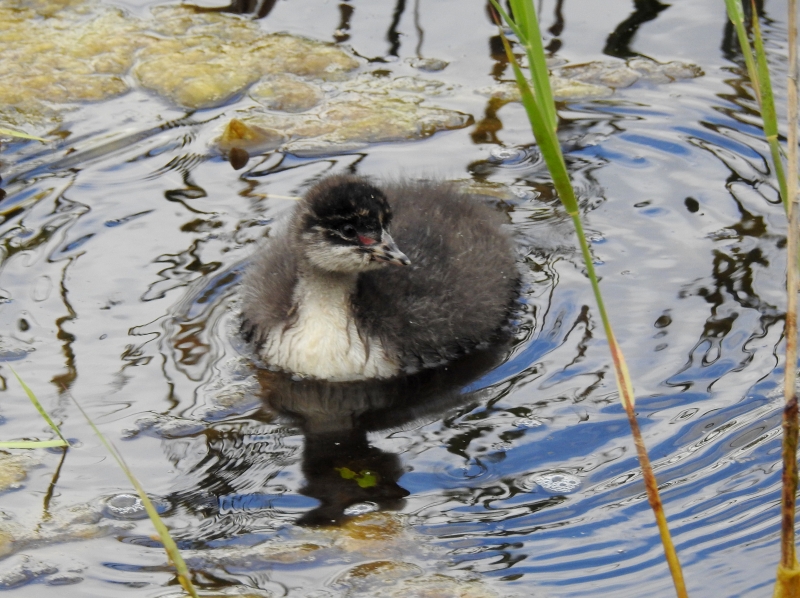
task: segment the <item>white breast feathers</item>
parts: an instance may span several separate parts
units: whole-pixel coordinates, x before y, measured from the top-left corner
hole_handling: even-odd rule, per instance
[[[399,365],[389,358],[386,350],[378,340],[361,336],[350,312],[350,294],[355,285],[340,278],[315,276],[307,278],[301,277],[295,289],[293,301],[296,309],[289,325],[278,325],[270,331],[261,349],[261,357],[268,363],[290,372],[336,381],[358,380],[368,378],[387,378],[399,373]]]

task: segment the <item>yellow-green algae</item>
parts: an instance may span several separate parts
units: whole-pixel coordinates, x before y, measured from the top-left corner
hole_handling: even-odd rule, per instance
[[[111,522],[104,520],[101,511],[96,505],[81,504],[51,511],[47,519],[23,525],[15,521],[11,514],[0,512],[0,558],[14,553],[44,545],[97,538],[131,529],[133,524],[125,522]]]
[[[48,105],[107,99],[128,91],[125,75],[131,71],[141,85],[182,106],[192,109],[216,105],[241,92],[265,75],[289,73],[321,80],[334,80],[359,67],[358,59],[344,50],[321,42],[283,34],[272,34],[262,31],[257,23],[233,15],[197,12],[178,6],[156,7],[151,19],[142,20],[87,0],[0,0],[0,41],[5,57],[0,64],[0,120],[12,123],[55,118]]]
[[[257,22],[232,14],[198,11],[188,7],[170,5],[153,8],[151,18],[139,19],[91,0],[0,0],[0,42],[4,49],[4,60],[0,64],[0,124],[46,126],[57,122],[62,112],[73,103],[104,100],[125,93],[133,82],[186,109],[200,109],[221,105],[248,92],[257,105],[238,111],[217,143],[223,153],[259,152],[279,148],[302,156],[357,149],[371,143],[424,138],[438,131],[464,127],[472,123],[472,116],[427,104],[430,99],[453,89],[442,82],[420,77],[390,77],[384,72],[355,74],[361,63],[352,53],[334,45],[295,36],[264,32]],[[574,64],[553,71],[554,94],[560,99],[598,99],[639,79],[659,82],[700,75],[699,68],[681,63],[661,64],[639,58],[626,62]],[[519,99],[516,85],[509,83],[478,91],[507,102]],[[239,121],[247,128],[236,133]]]
[[[450,89],[441,82],[409,77],[393,78],[366,73],[338,85],[331,91],[324,93],[321,87],[308,84],[304,89],[294,88],[297,93],[293,99],[296,104],[315,104],[313,108],[294,114],[265,109],[262,105],[238,112],[237,117],[228,123],[216,143],[224,154],[234,148],[239,148],[251,153],[272,149],[277,139],[283,136],[288,140],[281,149],[300,155],[312,155],[337,151],[358,149],[370,143],[426,138],[438,131],[462,128],[472,123],[472,116],[457,111],[426,105],[428,97],[446,93]],[[305,99],[301,93],[309,93],[309,98]],[[242,129],[242,125],[253,130]]]
[[[119,10],[100,6],[90,0],[0,0],[0,39],[7,58],[0,66],[4,84],[0,90],[0,124],[54,123],[65,104],[106,99],[129,91],[130,74],[141,86],[187,109],[199,109],[220,105],[246,92],[259,104],[238,116],[251,130],[227,131],[218,142],[221,150],[226,153],[235,148],[263,151],[281,146],[287,150],[306,154],[361,147],[368,143],[423,138],[439,130],[464,127],[472,121],[468,115],[424,104],[425,99],[451,90],[443,83],[417,77],[353,76],[360,63],[351,53],[333,45],[290,35],[263,32],[258,23],[235,15],[197,11],[181,6],[156,6],[150,19],[135,19]],[[227,129],[238,127],[235,120]]]
[[[27,476],[27,472],[33,467],[39,463],[38,459],[27,453],[21,454],[12,454],[4,451],[0,453],[0,492],[17,487]]]
[[[558,101],[595,99],[608,97],[613,94],[614,89],[628,87],[639,81],[654,83],[667,83],[679,80],[695,78],[703,75],[703,71],[696,65],[677,61],[664,63],[642,58],[636,58],[626,61],[596,61],[580,64],[564,66],[553,70],[550,78],[554,98]],[[516,82],[509,81],[476,90],[481,94],[504,101],[520,101],[520,95]]]
[[[258,23],[233,15],[218,13],[197,13],[181,7],[167,6],[154,9],[154,30],[163,37],[140,52],[134,73],[141,84],[180,105],[190,108],[202,108],[217,105],[238,94],[265,75],[289,73],[323,80],[336,79],[357,68],[360,64],[352,55],[337,47],[317,41],[283,34],[268,34],[261,30]]]
[[[497,594],[477,576],[460,572],[453,574],[440,572],[447,569],[448,558],[445,552],[427,541],[415,531],[405,516],[395,513],[374,512],[350,518],[340,527],[320,528],[291,528],[290,537],[273,538],[255,546],[233,546],[183,551],[188,567],[195,571],[234,570],[238,573],[269,569],[278,564],[295,566],[316,561],[329,564],[331,559],[348,564],[344,570],[328,583],[338,596],[359,597],[440,598],[497,598]]]
[[[36,2],[26,3],[3,0],[0,4],[0,45],[3,49],[3,59],[0,64],[0,120],[14,125],[57,119],[58,114],[47,103],[64,103],[101,100],[123,93],[129,89],[123,77],[131,66],[134,53],[147,39],[136,22],[131,21],[119,10],[101,7],[89,9],[86,4],[75,2]]]
[[[462,580],[445,574],[429,574],[425,576],[404,580],[389,587],[377,587],[364,592],[348,593],[348,596],[369,596],[373,598],[499,598],[499,595],[479,579]],[[535,598],[536,594],[530,593],[530,588],[526,594],[530,598]]]
[[[320,103],[324,97],[321,87],[288,75],[276,75],[265,80],[254,86],[249,93],[250,97],[269,109],[274,110],[293,113],[307,111]]]

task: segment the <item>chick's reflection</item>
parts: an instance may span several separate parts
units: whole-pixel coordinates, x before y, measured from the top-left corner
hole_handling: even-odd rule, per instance
[[[339,522],[350,513],[348,508],[369,502],[384,510],[400,510],[409,492],[397,483],[405,470],[399,456],[371,446],[367,438],[367,433],[401,428],[435,419],[448,409],[478,398],[479,391],[465,391],[464,387],[495,366],[504,348],[496,346],[468,356],[445,367],[394,380],[380,380],[334,383],[317,380],[294,380],[282,374],[264,372],[260,377],[267,408],[288,419],[299,427],[305,437],[302,468],[306,481],[299,493],[319,500],[320,505],[302,516],[297,522],[306,525],[325,525]]]

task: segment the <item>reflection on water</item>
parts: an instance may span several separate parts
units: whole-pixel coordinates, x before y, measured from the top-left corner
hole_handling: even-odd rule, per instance
[[[448,409],[471,400],[477,400],[474,393],[462,393],[461,388],[496,365],[501,346],[493,350],[475,354],[446,367],[397,380],[355,383],[327,383],[320,381],[295,381],[279,375],[265,375],[263,384],[267,404],[279,414],[289,416],[299,427],[305,437],[302,470],[307,482],[299,493],[318,499],[321,505],[301,518],[298,523],[331,523],[340,521],[344,512],[357,503],[374,502],[382,509],[400,509],[409,491],[396,484],[404,470],[397,456],[368,445],[367,433],[402,428],[423,419],[432,420]]]
[[[204,590],[277,596],[451,596],[614,596],[671,595],[670,583],[591,297],[573,239],[520,105],[474,92],[511,80],[484,2],[326,3],[299,1],[229,5],[226,11],[265,17],[241,24],[256,39],[279,32],[330,43],[359,62],[350,85],[427,83],[448,89],[435,104],[473,119],[463,128],[391,144],[367,140],[358,150],[302,156],[284,148],[256,155],[239,172],[211,149],[225,124],[256,101],[245,97],[192,113],[138,89],[96,104],[61,107],[51,145],[15,141],[2,146],[0,221],[0,438],[41,437],[41,425],[8,378],[4,363],[12,361],[76,444],[65,457],[45,452],[30,458],[7,457],[0,518],[0,586],[12,596],[45,595],[70,582],[80,595],[169,596],[175,580],[124,482],[62,391],[67,387],[123,452],[161,507]],[[785,224],[753,100],[719,2],[679,3],[548,0],[541,5],[542,25],[555,68],[601,61],[635,57],[700,65],[704,76],[662,84],[642,80],[603,99],[562,104],[560,131],[608,304],[635,381],[638,413],[692,595],[765,596],[777,561]],[[346,172],[385,178],[432,176],[456,180],[501,202],[518,245],[524,288],[517,335],[509,347],[444,370],[394,384],[326,385],[258,372],[238,336],[237,284],[253,248],[303,191],[324,175]],[[774,67],[784,68],[783,6],[758,6]],[[322,92],[344,103],[352,89],[334,81]],[[151,19],[149,9],[120,1],[137,20]],[[112,12],[114,24],[128,28],[127,13]],[[415,92],[394,91],[416,107]]]
[[[279,416],[298,428],[303,434],[301,469],[305,481],[298,493],[319,500],[319,506],[303,514],[297,521],[301,524],[336,524],[361,503],[372,503],[382,510],[401,510],[409,492],[397,483],[406,470],[398,455],[372,446],[366,435],[387,430],[398,431],[424,422],[436,421],[441,414],[467,402],[478,402],[481,393],[477,391],[462,392],[463,387],[478,378],[498,363],[503,347],[499,346],[466,357],[448,366],[395,380],[345,383],[293,379],[286,375],[264,371],[260,373],[261,396],[264,403],[263,410],[249,416],[267,423]],[[210,478],[223,471],[227,477],[234,470],[237,451],[227,454],[238,443],[217,445],[214,467],[205,471]],[[201,487],[216,487],[215,483],[208,477],[201,482]],[[228,497],[228,501],[244,500],[243,497]]]

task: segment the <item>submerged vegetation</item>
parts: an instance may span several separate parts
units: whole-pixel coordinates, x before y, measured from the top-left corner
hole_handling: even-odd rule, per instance
[[[91,420],[81,406],[75,403],[101,441],[135,488],[145,509],[157,532],[171,561],[176,568],[180,584],[191,597],[198,598],[198,594],[191,581],[187,567],[173,539],[143,487],[126,464],[123,458]],[[52,448],[69,448],[69,443],[64,437],[60,429],[50,417],[30,388],[12,368],[13,374],[42,418],[58,436],[58,440],[46,441],[22,441],[0,442],[0,448],[17,449]],[[0,452],[0,493],[25,479],[28,468],[35,462],[29,457],[24,455],[16,455]],[[0,525],[0,559],[12,551],[16,542],[18,550],[24,543],[26,534],[23,530],[10,527],[3,529]],[[48,541],[58,541],[55,537]]]
[[[0,40],[10,58],[0,65],[0,76],[5,82],[0,91],[0,125],[31,128],[43,133],[59,122],[75,103],[109,99],[131,91],[130,81],[175,105],[191,110],[219,107],[248,92],[251,106],[238,110],[234,118],[265,132],[270,141],[240,148],[261,153],[279,147],[298,156],[349,152],[371,143],[421,139],[440,131],[464,128],[473,122],[471,115],[431,104],[439,98],[451,95],[454,89],[437,80],[407,76],[390,77],[380,70],[364,73],[365,61],[343,47],[282,33],[265,33],[256,21],[225,13],[203,11],[185,6],[161,6],[153,8],[149,19],[137,19],[91,0],[47,1],[20,4],[7,0],[0,1]],[[606,98],[616,88],[630,86],[638,80],[663,83],[702,75],[695,65],[673,62],[664,65],[638,58],[623,65],[604,63],[564,66],[552,75],[558,99]],[[477,92],[508,101],[520,101],[516,88],[503,84]],[[231,149],[223,137],[219,148],[226,153]]]

